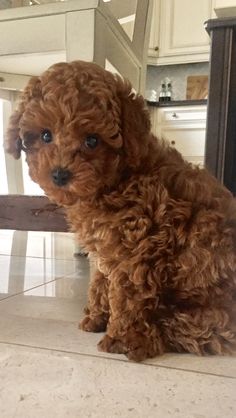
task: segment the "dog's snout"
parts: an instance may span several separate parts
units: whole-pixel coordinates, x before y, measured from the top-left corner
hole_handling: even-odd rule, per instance
[[[52,178],[54,183],[59,186],[62,186],[67,184],[71,176],[71,173],[67,170],[61,168],[57,168],[53,170],[51,174],[52,174]]]

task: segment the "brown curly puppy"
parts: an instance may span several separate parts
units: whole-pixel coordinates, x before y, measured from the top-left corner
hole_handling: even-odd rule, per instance
[[[199,354],[212,353],[222,354],[233,350],[236,339],[235,313],[236,285],[236,203],[232,195],[207,172],[185,161],[178,152],[152,135],[150,131],[150,122],[144,99],[133,92],[130,83],[108,72],[94,64],[79,61],[70,63],[60,63],[53,66],[39,77],[32,78],[22,95],[18,108],[11,117],[7,137],[6,150],[19,159],[21,150],[25,150],[31,178],[43,188],[50,199],[66,208],[68,220],[84,248],[95,255],[99,269],[92,279],[89,292],[89,302],[85,317],[79,326],[84,330],[94,332],[107,331],[99,344],[99,350],[126,354],[129,358],[137,361],[158,355],[166,351],[190,352]]]

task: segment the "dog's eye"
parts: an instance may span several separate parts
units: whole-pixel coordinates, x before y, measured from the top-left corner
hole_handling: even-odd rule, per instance
[[[41,133],[41,137],[42,141],[44,141],[46,143],[50,143],[52,140],[52,134],[50,130],[45,129],[45,131],[44,129]]]
[[[98,135],[92,134],[90,135],[88,135],[85,140],[85,146],[88,148],[93,149],[97,147],[99,140],[97,136]]]

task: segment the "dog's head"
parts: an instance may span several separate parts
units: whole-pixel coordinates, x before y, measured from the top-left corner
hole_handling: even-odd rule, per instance
[[[126,170],[136,170],[140,165],[147,152],[147,140],[150,129],[150,122],[143,98],[133,92],[130,83],[92,63],[76,61],[71,63],[63,63],[55,64],[39,77],[33,77],[28,84],[23,93],[17,109],[11,116],[7,133],[5,145],[6,150],[16,158],[20,158],[21,150],[25,151],[30,175],[33,180],[38,183],[48,196],[59,204],[68,205],[72,204],[79,198],[85,198],[95,196],[101,191],[115,186]]]

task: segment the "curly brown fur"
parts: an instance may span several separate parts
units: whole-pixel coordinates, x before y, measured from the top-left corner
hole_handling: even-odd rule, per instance
[[[88,307],[80,328],[93,332],[106,330],[106,334],[99,344],[101,350],[125,354],[131,359],[139,361],[169,351],[189,352],[198,354],[213,353],[221,354],[230,352],[234,349],[236,338],[235,316],[236,262],[236,203],[232,195],[207,172],[186,162],[178,152],[151,134],[149,116],[142,97],[133,93],[131,84],[93,64],[78,61],[71,63],[62,63],[54,65],[40,77],[33,78],[25,90],[18,108],[11,118],[7,136],[6,149],[16,157],[20,156],[19,137],[26,154],[30,175],[45,191],[49,198],[66,208],[68,220],[83,247],[97,258],[99,270],[93,277],[90,286]],[[61,167],[71,174],[69,180],[65,185],[54,185],[52,171]],[[41,132],[46,129],[52,132],[52,141],[43,142]],[[95,147],[88,146],[87,139],[88,135],[97,137]]]

